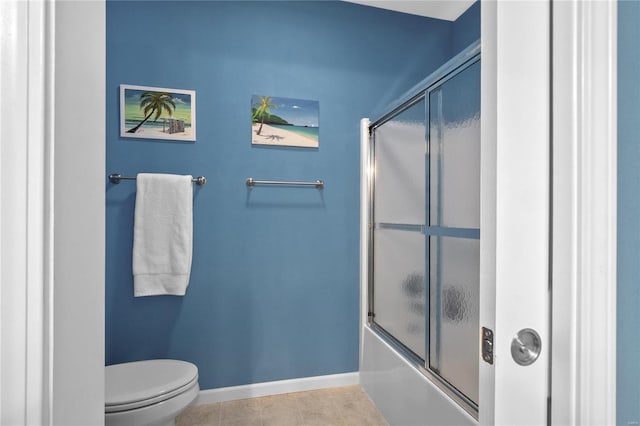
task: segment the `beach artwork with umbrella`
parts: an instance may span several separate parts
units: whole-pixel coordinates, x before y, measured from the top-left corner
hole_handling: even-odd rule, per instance
[[[313,148],[319,148],[319,101],[266,96],[253,95],[251,99],[252,139],[252,144],[259,145],[287,146]]]
[[[120,136],[127,138],[141,138],[190,141],[196,141],[195,104],[195,91],[191,90],[173,89],[121,84],[120,89]]]

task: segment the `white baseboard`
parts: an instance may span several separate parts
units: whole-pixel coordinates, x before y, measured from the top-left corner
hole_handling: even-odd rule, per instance
[[[214,389],[201,390],[193,405],[201,405],[234,400],[304,391],[359,384],[359,372],[319,376],[269,382]]]

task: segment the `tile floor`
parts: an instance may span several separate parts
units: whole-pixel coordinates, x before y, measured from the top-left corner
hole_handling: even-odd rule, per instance
[[[190,407],[177,418],[177,426],[305,426],[389,426],[386,421],[360,387],[356,385],[319,390],[232,401]]]

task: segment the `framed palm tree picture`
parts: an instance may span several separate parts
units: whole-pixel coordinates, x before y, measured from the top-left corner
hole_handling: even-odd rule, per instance
[[[120,89],[120,136],[127,138],[142,138],[187,141],[196,141],[196,91],[121,84]]]
[[[253,95],[251,101],[252,133],[252,144],[259,145],[272,145],[315,148],[319,147],[319,101]]]

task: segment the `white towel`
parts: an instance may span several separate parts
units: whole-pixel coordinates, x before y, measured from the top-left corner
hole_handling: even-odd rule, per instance
[[[134,296],[169,295],[184,295],[189,282],[192,258],[192,201],[193,197],[192,176],[185,176],[162,174],[137,174],[137,180],[132,267],[134,278]]]

